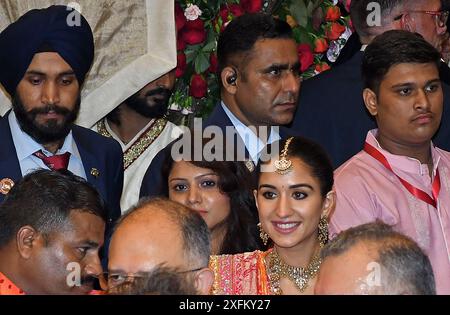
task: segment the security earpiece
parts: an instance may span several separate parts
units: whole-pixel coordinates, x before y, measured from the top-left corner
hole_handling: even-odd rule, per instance
[[[235,72],[230,76],[229,77],[228,76],[226,80],[228,84],[232,85],[236,85],[237,75]]]

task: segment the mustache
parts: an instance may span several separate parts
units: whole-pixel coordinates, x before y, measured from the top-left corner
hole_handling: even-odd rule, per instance
[[[52,111],[58,114],[66,116],[66,115],[70,114],[70,110],[66,109],[68,108],[61,107],[57,105],[53,104],[48,104],[44,107],[40,108],[35,108],[29,111],[28,113],[32,115],[42,114],[46,114]]]
[[[149,91],[145,94],[145,97],[148,97],[156,95],[160,95],[166,98],[170,97],[171,93],[171,90],[164,88],[160,87]]]

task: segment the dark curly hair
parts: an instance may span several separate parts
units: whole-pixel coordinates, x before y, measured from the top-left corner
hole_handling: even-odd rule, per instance
[[[203,155],[200,160],[188,159],[186,161],[197,167],[209,169],[213,171],[219,178],[218,186],[221,192],[227,195],[230,200],[230,213],[225,222],[226,227],[226,234],[220,250],[218,254],[233,254],[252,251],[263,248],[258,234],[257,225],[258,220],[256,207],[252,191],[254,184],[253,176],[247,168],[244,162],[238,161],[224,161],[226,159],[207,161]],[[163,165],[162,172],[163,181],[161,188],[160,195],[168,197],[168,178],[175,162],[171,154],[168,154]],[[208,143],[207,139],[203,139],[202,148]],[[192,141],[191,151],[194,156],[194,141]]]

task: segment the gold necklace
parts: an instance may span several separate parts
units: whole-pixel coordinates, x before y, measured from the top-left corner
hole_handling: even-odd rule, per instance
[[[294,267],[289,265],[282,260],[278,254],[275,248],[267,255],[267,266],[269,279],[271,284],[272,292],[277,295],[281,295],[282,291],[280,287],[280,281],[283,277],[287,277],[289,279],[295,284],[299,291],[303,293],[308,286],[309,280],[315,277],[320,268],[321,262],[319,253],[313,256],[310,262],[305,268],[301,267]]]

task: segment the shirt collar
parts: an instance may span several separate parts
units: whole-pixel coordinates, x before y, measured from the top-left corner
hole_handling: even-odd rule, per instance
[[[25,293],[19,288],[10,280],[4,274],[0,272],[0,295],[24,295]]]
[[[8,117],[11,132],[17,155],[19,162],[33,155],[37,151],[42,150],[47,156],[51,156],[54,154],[47,150],[40,144],[36,142],[33,138],[21,129],[18,122],[14,111],[11,111]],[[61,154],[67,152],[71,153],[71,155],[81,160],[81,157],[78,151],[73,138],[72,132],[71,130],[66,137],[62,147],[55,154]]]
[[[256,165],[259,158],[260,152],[264,149],[267,144],[270,144],[281,139],[278,126],[270,126],[270,133],[266,144],[249,128],[236,117],[227,107],[222,101],[221,106],[231,121],[241,138],[245,145],[245,146],[249,153],[251,158]]]
[[[395,155],[383,149],[380,145],[376,138],[379,129],[374,129],[369,131],[366,138],[366,142],[375,147],[384,155],[393,169],[398,169],[410,173],[414,173],[418,175],[422,175],[430,173],[426,164],[422,164],[419,160],[407,156]],[[440,159],[439,153],[435,148],[431,141],[431,151],[433,163],[433,175],[434,175],[438,166]]]

